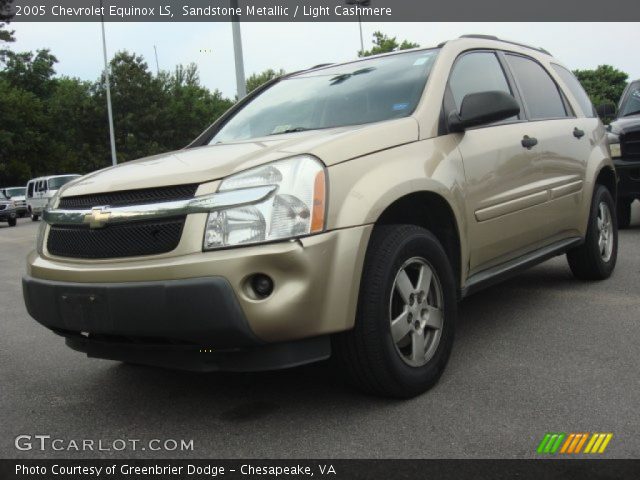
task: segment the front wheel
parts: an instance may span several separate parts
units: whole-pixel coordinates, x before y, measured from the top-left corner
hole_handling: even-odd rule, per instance
[[[31,215],[31,219],[34,223],[35,222],[39,220],[39,215],[35,214],[32,213]]]
[[[604,186],[598,185],[593,197],[586,237],[582,245],[569,251],[567,255],[568,262],[572,272],[576,278],[584,280],[602,280],[608,278],[612,273],[617,262],[618,237],[617,222],[615,213],[615,203],[610,193]]]
[[[381,225],[374,230],[366,258],[361,283],[355,329],[335,336],[335,351],[355,384],[367,392],[389,397],[406,398],[421,394],[436,384],[444,369],[452,348],[457,310],[457,299],[454,275],[446,253],[437,238],[427,230],[413,225]]]
[[[14,217],[8,219],[8,225],[11,227],[15,227],[17,224],[17,219]]]

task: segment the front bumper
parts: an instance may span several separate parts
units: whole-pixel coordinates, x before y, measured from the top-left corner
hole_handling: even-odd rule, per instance
[[[115,283],[91,283],[83,284],[40,280],[26,275],[23,279],[23,293],[28,313],[42,325],[64,334],[86,332],[95,337],[147,339],[147,343],[180,342],[213,347],[239,347],[257,345],[263,343],[253,334],[229,284],[223,277],[212,277],[170,281]]]
[[[68,346],[91,357],[196,371],[252,371],[291,367],[328,358],[330,350],[329,337],[318,337],[298,342],[267,344],[257,338],[250,329],[228,282],[224,278],[214,277],[174,281],[119,284],[79,284],[38,280],[26,275],[23,279],[23,291],[28,313],[39,322],[65,338]]]
[[[212,348],[216,353],[247,349],[265,352],[267,348],[285,348],[284,357],[294,359],[293,364],[300,363],[300,353],[292,354],[291,349],[304,351],[316,359],[328,354],[328,345],[312,347],[307,344],[332,333],[352,328],[355,317],[361,270],[372,225],[366,225],[333,231],[297,240],[225,250],[180,255],[97,261],[70,260],[32,252],[28,258],[27,275],[24,281],[25,300],[30,313],[39,322],[69,338],[68,342],[72,348],[88,351],[83,345],[93,342],[95,355],[96,341],[118,343],[134,341],[146,347],[162,342],[189,343],[185,348]],[[274,292],[265,299],[257,299],[247,291],[247,279],[257,273],[266,274],[274,280]],[[308,346],[299,349],[300,341]],[[88,339],[79,335],[87,331]]]
[[[614,162],[619,179],[618,190],[618,198],[625,198],[629,199],[640,198],[640,161],[638,160],[631,161],[622,159],[615,159]]]
[[[0,221],[5,222],[9,220],[9,219],[13,219],[16,218],[16,213],[15,209],[10,209],[5,210],[0,210]]]

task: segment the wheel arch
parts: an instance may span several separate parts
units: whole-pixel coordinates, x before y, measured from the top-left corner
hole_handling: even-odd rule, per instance
[[[463,274],[463,258],[459,223],[453,207],[442,195],[432,191],[417,191],[399,197],[392,202],[383,210],[375,221],[375,225],[404,224],[410,224],[419,226],[428,230],[436,236],[442,245],[451,263],[458,288],[460,288]]]
[[[617,201],[617,185],[618,181],[616,173],[614,167],[608,165],[604,165],[599,170],[595,180],[595,184],[605,186],[609,191],[615,200]]]

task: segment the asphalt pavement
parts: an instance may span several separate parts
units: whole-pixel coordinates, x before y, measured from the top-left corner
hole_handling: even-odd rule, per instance
[[[446,372],[434,390],[409,401],[395,401],[370,397],[353,390],[330,363],[278,372],[254,374],[197,374],[135,366],[88,358],[67,348],[63,340],[29,318],[23,303],[20,278],[25,270],[25,257],[34,245],[38,225],[23,218],[14,229],[0,223],[0,457],[5,458],[188,458],[535,458],[537,445],[546,432],[611,432],[614,436],[602,457],[640,458],[640,204],[634,204],[633,228],[620,232],[618,267],[610,280],[589,284],[574,280],[563,256],[556,258],[509,281],[468,298],[461,305],[456,343]],[[149,440],[193,440],[193,450],[151,451]],[[103,448],[115,446],[114,440],[140,440],[135,451],[95,450],[100,440]],[[62,450],[40,449],[34,435],[50,435]],[[18,450],[14,444],[18,435],[32,436],[32,450]],[[75,451],[73,442],[95,440],[94,451]]]

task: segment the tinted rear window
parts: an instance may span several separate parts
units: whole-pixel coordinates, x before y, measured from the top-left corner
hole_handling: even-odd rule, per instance
[[[550,119],[567,117],[567,115],[562,98],[557,86],[551,77],[541,65],[530,59],[520,56],[507,54],[507,60],[518,84],[522,96],[529,113],[530,119],[534,120],[539,119]]]

